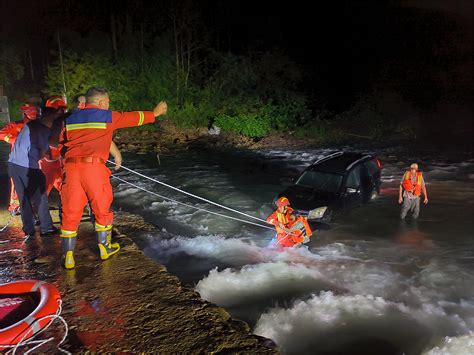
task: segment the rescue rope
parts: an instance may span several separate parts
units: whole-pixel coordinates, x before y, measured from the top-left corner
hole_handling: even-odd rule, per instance
[[[63,337],[57,346],[57,349],[63,353],[70,355],[72,354],[68,351],[59,347],[66,339],[68,335],[69,328],[67,323],[64,318],[60,315],[62,312],[62,300],[59,300],[59,304],[58,311],[54,314],[45,316],[38,319],[31,323],[30,326],[18,343],[14,345],[2,345],[2,347],[7,348],[12,348],[5,354],[10,354],[15,355],[19,347],[31,345],[36,345],[24,353],[25,355],[30,353],[45,344],[55,339],[51,337],[47,339],[37,340],[32,340],[40,334],[48,329],[55,319],[59,319],[65,327],[65,332]],[[51,319],[51,321],[43,328],[35,334],[28,340],[24,340],[28,335],[31,330],[34,323],[41,321],[47,319]]]
[[[24,252],[20,249],[9,249],[11,250],[0,251],[0,255],[3,254],[9,253],[12,252],[21,252],[19,253]]]
[[[9,218],[9,219],[6,224],[5,226],[0,229],[0,232],[2,232],[10,225],[13,220],[13,216],[11,214]]]
[[[145,175],[121,165],[121,168],[142,177],[154,182],[162,185],[187,195],[198,199],[216,206],[230,211],[235,213],[240,214],[252,219],[256,220],[260,222],[267,223],[266,221],[262,219],[248,214],[231,208],[199,196],[193,194],[175,187],[155,179]],[[116,165],[116,163],[110,160],[106,160],[110,163]],[[269,228],[272,229],[274,228]]]
[[[211,211],[191,205],[187,204],[165,196],[163,196],[147,189],[127,181],[115,175],[111,175],[111,177],[116,179],[136,188],[166,200],[171,201],[184,206],[205,212],[211,214],[230,219],[248,224],[256,226],[267,229],[274,230],[274,228],[267,226],[248,221],[238,218],[226,215]]]

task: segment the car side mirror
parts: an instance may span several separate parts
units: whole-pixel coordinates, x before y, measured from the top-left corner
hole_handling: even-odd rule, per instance
[[[347,187],[346,190],[347,193],[350,194],[357,193],[357,189],[349,187]]]

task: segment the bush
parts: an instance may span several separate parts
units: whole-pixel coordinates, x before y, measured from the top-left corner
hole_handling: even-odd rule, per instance
[[[71,51],[64,54],[64,65],[67,90],[70,97],[82,93],[92,86],[102,86],[108,90],[111,98],[111,109],[128,111],[149,109],[160,100],[165,99],[169,104],[168,115],[163,118],[169,120],[179,127],[188,128],[206,127],[214,122],[225,131],[231,131],[251,137],[261,137],[273,129],[277,130],[294,129],[307,121],[309,114],[305,97],[295,91],[299,76],[293,64],[284,56],[272,53],[241,56],[217,54],[213,63],[208,63],[206,68],[201,68],[201,81],[196,80],[197,75],[191,76],[185,90],[181,85],[178,91],[176,85],[176,73],[174,65],[174,56],[172,52],[155,51],[153,56],[149,56],[143,64],[130,53],[121,52],[114,61],[112,56],[105,53],[84,53],[78,54]],[[44,93],[48,95],[59,94],[63,91],[62,77],[59,63],[53,63],[48,68]]]
[[[190,128],[207,127],[214,112],[211,108],[204,104],[198,105],[189,102],[185,102],[182,108],[171,107],[166,117],[171,121],[179,127]]]
[[[295,130],[295,136],[301,138],[305,138],[314,140],[321,144],[335,144],[343,142],[346,137],[343,131],[340,127],[340,122],[337,120],[330,121],[322,120],[317,120],[303,126],[299,127]]]
[[[20,106],[24,104],[24,103],[25,102],[21,101],[12,100],[9,104],[9,109],[10,121],[14,121],[22,119],[22,115],[20,111]]]
[[[259,115],[255,113],[244,113],[234,116],[230,116],[225,114],[221,114],[215,118],[215,124],[223,130],[226,131],[234,132],[250,137],[262,137],[270,132],[271,128],[268,116],[266,117],[259,117]]]

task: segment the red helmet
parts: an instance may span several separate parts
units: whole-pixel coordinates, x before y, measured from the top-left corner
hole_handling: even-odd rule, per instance
[[[288,199],[288,198],[281,196],[283,197],[280,197],[277,201],[277,206],[280,207],[286,206],[290,204],[289,200]]]
[[[34,120],[37,118],[38,114],[38,108],[34,105],[30,103],[26,103],[19,107],[21,113],[23,114],[23,118],[26,120]]]
[[[53,108],[58,110],[61,109],[67,109],[67,104],[65,100],[60,96],[53,96],[46,100],[45,107],[48,107]]]

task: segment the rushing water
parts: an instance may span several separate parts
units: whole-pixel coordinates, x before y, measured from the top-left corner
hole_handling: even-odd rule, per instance
[[[120,182],[115,182],[115,201],[121,207],[141,214],[161,229],[161,233],[151,234],[137,241],[149,256],[164,264],[186,284],[194,286],[204,298],[224,307],[235,317],[249,322],[255,333],[273,339],[285,353],[366,354],[474,353],[474,298],[474,160],[464,157],[453,157],[431,154],[415,155],[387,149],[377,152],[383,164],[381,195],[372,202],[334,221],[329,229],[320,229],[307,246],[280,251],[267,247],[274,233],[270,230],[229,220],[162,199]],[[161,157],[161,166],[154,156],[125,156],[124,165],[192,193],[261,218],[266,218],[272,210],[272,200],[283,188],[281,181],[296,174],[329,150],[313,150],[295,151],[269,150],[253,152],[213,153],[191,152]],[[406,167],[412,160],[422,163],[430,201],[422,210],[418,221],[400,221],[398,217],[400,207],[397,203],[399,181]],[[220,213],[232,214],[139,177],[122,171],[119,176],[139,186],[179,201]]]

